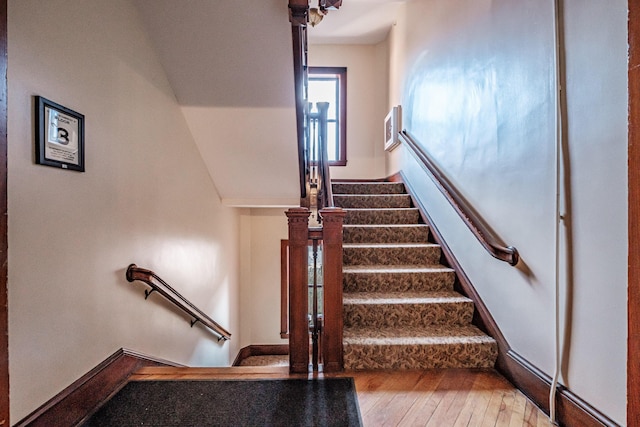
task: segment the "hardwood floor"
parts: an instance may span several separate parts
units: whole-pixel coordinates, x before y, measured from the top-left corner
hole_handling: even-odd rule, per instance
[[[390,426],[469,427],[473,426],[538,427],[553,425],[545,414],[495,371],[490,369],[450,369],[446,370],[403,371],[354,371],[323,376],[328,377],[352,376],[355,380],[362,420],[365,427]],[[169,368],[153,367],[143,368],[132,375],[131,380],[218,379],[301,378],[308,377],[302,374],[290,375],[287,367],[265,367],[202,368]]]

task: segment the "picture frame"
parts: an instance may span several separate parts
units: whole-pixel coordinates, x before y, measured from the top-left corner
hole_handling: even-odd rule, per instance
[[[392,108],[386,117],[384,121],[384,147],[385,151],[390,151],[396,147],[400,143],[399,134],[401,127],[401,106],[397,105]]]
[[[52,101],[40,96],[35,96],[35,155],[36,163],[43,165],[81,172],[85,172],[84,149],[84,132],[85,128],[84,115],[72,110]]]

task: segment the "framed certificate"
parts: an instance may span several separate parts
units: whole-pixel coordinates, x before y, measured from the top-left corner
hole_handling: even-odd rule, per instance
[[[35,104],[36,128],[36,163],[81,172],[85,172],[84,157],[84,115],[69,109],[37,95]]]
[[[386,151],[390,151],[400,143],[399,136],[400,129],[401,123],[401,106],[399,105],[393,107],[386,117],[384,123],[384,148]]]

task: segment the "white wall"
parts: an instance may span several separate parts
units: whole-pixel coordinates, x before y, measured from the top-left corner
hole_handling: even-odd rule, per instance
[[[243,309],[241,313],[241,321],[243,333],[242,347],[253,344],[285,344],[289,342],[280,338],[280,314],[281,276],[280,267],[281,263],[280,246],[282,239],[288,239],[288,222],[283,209],[275,209],[255,208],[243,210],[241,217],[242,235],[241,251],[243,255],[241,259],[242,283],[241,305]]]
[[[383,121],[388,111],[387,104],[387,76],[385,48],[386,44],[382,43],[378,45],[322,45],[310,44],[308,50],[309,66],[347,67],[347,167],[331,167],[331,179],[352,179],[383,178],[385,173],[384,164]]]
[[[239,217],[237,211],[223,206],[157,58],[130,2],[121,0],[107,2],[11,0],[8,9],[9,60],[9,310],[11,405],[11,419],[19,420],[119,348],[129,348],[188,365],[227,365],[237,352],[242,339],[239,329]],[[76,173],[34,164],[34,95],[41,95],[86,115],[86,173]],[[200,327],[189,328],[188,320],[156,295],[144,301],[142,283],[128,284],[123,275],[130,262],[153,269],[233,334],[232,341],[220,345],[213,334]]]
[[[389,168],[402,168],[492,313],[513,349],[549,375],[554,371],[554,241],[555,146],[553,2],[502,0],[416,0],[408,2],[390,37],[390,57],[401,62],[391,64],[390,103],[401,93],[405,124],[484,218],[508,244],[518,247],[524,263],[517,269],[495,260],[485,252],[437,191],[413,157],[403,147],[390,155]],[[563,314],[567,321],[562,381],[571,390],[617,422],[624,425],[626,397],[627,132],[627,3],[623,0],[609,2],[565,0],[567,68],[569,186],[562,193],[570,202],[571,241],[563,231],[562,246],[572,251],[561,254]],[[573,270],[572,280],[565,272]]]
[[[240,1],[183,1],[178,8],[175,0],[133,0],[178,100],[197,145],[225,205],[240,206],[299,205],[299,187],[291,33],[287,2],[280,0]]]
[[[298,158],[294,108],[259,108],[183,106],[182,109],[191,133],[220,192],[223,204],[230,206],[299,206],[300,196],[298,168]]]

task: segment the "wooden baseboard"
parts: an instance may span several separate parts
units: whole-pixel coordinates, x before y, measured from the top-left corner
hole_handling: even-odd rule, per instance
[[[237,356],[234,361],[232,366],[240,366],[240,363],[245,359],[251,356],[278,355],[289,355],[289,347],[286,343],[281,345],[251,345],[244,347],[239,351]]]
[[[14,426],[52,426],[56,425],[75,426],[80,424],[92,414],[106,401],[126,384],[131,374],[142,367],[151,366],[182,366],[168,361],[155,358],[127,349],[120,349],[51,399],[19,422]]]
[[[549,396],[553,379],[510,348],[503,360],[502,366],[497,367],[500,372],[504,376],[547,414],[549,414]],[[561,426],[608,427],[619,427],[619,425],[575,394],[564,386],[559,385],[556,395],[556,408],[557,420]]]
[[[386,178],[391,181],[404,183],[412,199],[414,205],[419,209],[422,219],[430,228],[433,241],[441,246],[443,257],[442,261],[456,271],[456,281],[454,285],[456,290],[474,301],[476,309],[473,318],[473,323],[497,341],[499,353],[495,368],[549,416],[549,396],[553,379],[512,350],[491,314],[464,271],[432,220],[423,204],[414,196],[415,192],[402,173]],[[565,387],[559,386],[556,395],[556,411],[558,422],[563,426],[600,427],[604,426],[608,427],[619,426],[605,415],[600,412]]]

